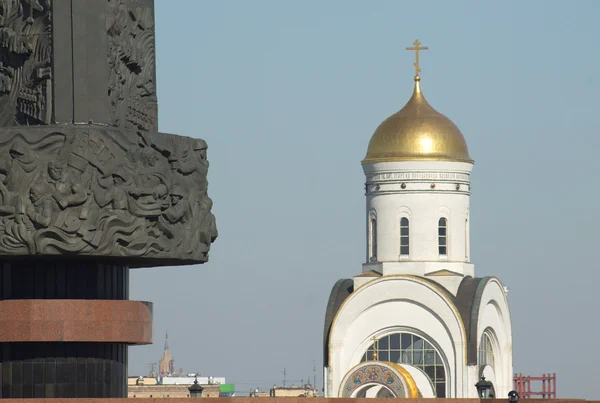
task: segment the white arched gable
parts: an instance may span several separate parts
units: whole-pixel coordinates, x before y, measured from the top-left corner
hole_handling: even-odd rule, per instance
[[[348,371],[359,363],[363,354],[372,342],[373,337],[380,337],[405,329],[418,329],[421,334],[434,343],[447,362],[449,382],[447,386],[447,396],[456,396],[457,384],[462,384],[463,370],[466,363],[466,334],[462,320],[456,307],[440,287],[417,277],[406,275],[392,275],[382,277],[366,283],[355,291],[344,301],[333,321],[329,342],[329,360],[332,391],[337,391],[343,378]]]
[[[477,343],[480,343],[484,332],[491,336],[495,361],[494,370],[496,381],[495,389],[498,397],[506,396],[513,387],[512,375],[513,370],[512,361],[512,333],[511,322],[508,304],[504,287],[497,278],[492,277],[486,282],[481,294],[477,317],[478,315],[477,328]]]

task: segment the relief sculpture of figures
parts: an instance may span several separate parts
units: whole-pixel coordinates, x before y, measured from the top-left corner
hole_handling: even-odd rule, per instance
[[[57,256],[107,258],[134,267],[204,263],[218,234],[208,190],[207,143],[203,140],[158,132],[155,55],[154,1],[148,0],[0,0],[0,257]]]
[[[107,30],[109,45],[109,96],[111,107],[111,123],[117,127],[135,128],[143,130],[157,130],[157,102],[155,82],[154,23],[153,8],[142,7],[133,0],[108,0]]]
[[[50,38],[51,28],[51,0],[0,0],[0,126],[43,124],[50,124],[52,115],[52,81],[51,56],[52,46]]]
[[[37,126],[23,131],[18,128],[5,129],[0,140],[0,255],[86,255],[135,258],[135,264],[143,265],[143,259],[170,261],[174,264],[206,261],[210,246],[217,236],[215,218],[211,212],[212,202],[208,196],[206,176],[208,165],[206,157],[207,147],[205,141],[178,136],[89,126],[67,127],[60,132],[50,126]]]

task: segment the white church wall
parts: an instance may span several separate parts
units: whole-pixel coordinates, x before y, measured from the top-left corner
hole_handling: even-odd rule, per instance
[[[469,241],[469,203],[470,187],[469,176],[473,164],[459,162],[437,161],[370,162],[363,165],[367,183],[367,217],[377,217],[376,234],[371,234],[372,226],[367,224],[367,235],[369,240],[376,238],[376,259],[380,262],[420,262],[443,263],[436,265],[429,265],[425,272],[435,270],[447,262],[468,262],[470,253]],[[403,216],[409,219],[409,256],[402,255],[400,249],[400,221]],[[438,224],[441,217],[447,218],[447,249],[445,254],[439,254]],[[367,248],[367,263],[371,261],[372,248]],[[402,266],[392,265],[391,270],[401,270]],[[406,266],[407,270],[415,269],[415,266]],[[410,272],[423,276],[424,272],[418,273]]]
[[[457,385],[462,385],[464,372],[466,344],[465,331],[460,317],[453,304],[432,284],[412,276],[388,276],[369,282],[349,296],[340,309],[333,322],[329,344],[329,374],[331,382],[329,391],[332,396],[337,396],[342,379],[347,371],[359,363],[364,353],[373,342],[372,337],[381,337],[388,334],[406,331],[419,335],[433,344],[445,360],[448,380],[447,387],[447,397],[462,397],[462,390],[457,390]]]
[[[484,332],[491,336],[492,343],[494,354],[494,370],[496,381],[495,386],[497,397],[505,397],[513,387],[512,374],[513,376],[512,351],[512,332],[510,314],[504,287],[498,279],[493,278],[488,281],[481,296],[478,318],[478,327],[477,331],[478,343],[478,350],[481,339]]]
[[[455,275],[437,275],[427,276],[426,277],[436,282],[445,288],[451,293],[456,296],[461,283],[464,277]],[[473,276],[472,272],[473,270],[473,265],[468,265],[471,267],[463,267],[463,269],[466,273],[465,275]]]
[[[495,372],[494,368],[490,365],[485,365],[484,367],[479,370],[479,373],[484,376],[486,380],[492,382],[493,385],[498,385],[498,381]],[[506,397],[502,394],[500,394],[499,398]],[[498,393],[498,390],[496,390],[496,393]]]
[[[479,379],[479,367],[476,365],[468,365],[465,372],[465,381],[463,385],[463,397],[468,398],[478,398],[477,391],[474,385],[476,384]]]
[[[411,365],[400,364],[413,378],[418,388],[421,393],[423,398],[435,398],[435,390],[433,384],[429,378],[424,372],[417,368]]]

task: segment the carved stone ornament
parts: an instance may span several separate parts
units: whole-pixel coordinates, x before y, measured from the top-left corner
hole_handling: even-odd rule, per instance
[[[157,100],[155,82],[154,16],[152,2],[137,0],[108,0],[107,25],[108,42],[109,86],[110,114],[111,124],[118,127],[131,128],[150,131],[157,130]]]
[[[28,127],[25,131],[18,127],[3,129],[0,138],[0,256],[11,257],[38,255],[87,256],[121,258],[131,267],[200,263],[207,261],[210,246],[217,236],[215,217],[211,212],[212,202],[207,193],[207,146],[204,140],[172,135],[89,125],[47,126]]]
[[[51,31],[51,0],[0,0],[0,126],[28,125],[47,124],[51,122],[52,114],[52,71],[51,60],[52,54]]]

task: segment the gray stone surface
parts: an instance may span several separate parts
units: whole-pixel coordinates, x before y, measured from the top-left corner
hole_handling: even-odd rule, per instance
[[[211,212],[212,202],[207,193],[207,146],[204,140],[158,133],[154,40],[153,0],[0,0],[0,127],[0,204],[0,256],[92,256],[110,259],[117,258],[132,267],[199,263],[207,261],[210,244],[217,238],[215,218]]]

